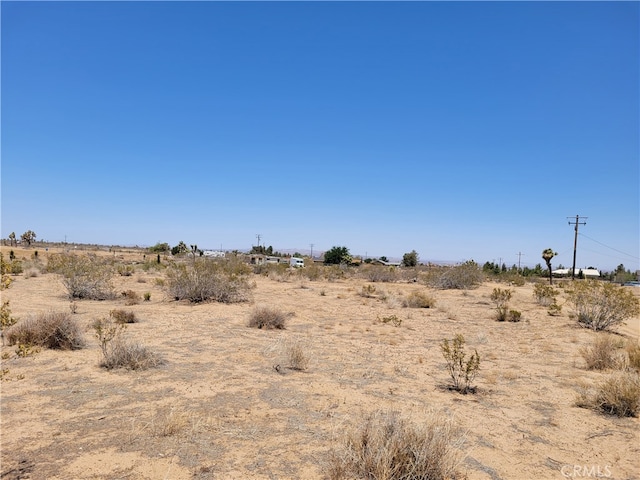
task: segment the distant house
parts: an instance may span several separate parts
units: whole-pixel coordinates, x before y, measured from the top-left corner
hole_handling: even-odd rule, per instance
[[[224,251],[204,250],[203,252],[203,256],[208,257],[219,258],[223,258],[225,257],[225,253]]]
[[[401,262],[395,262],[385,261],[378,259],[373,259],[370,264],[377,265],[390,266],[399,267],[402,265]]]
[[[582,274],[585,278],[598,278],[602,275],[600,273],[597,269],[591,268],[587,268],[583,269],[575,269],[575,275],[576,277],[580,275],[580,271]],[[571,269],[557,269],[552,271],[553,276],[560,277],[566,277],[571,276]]]

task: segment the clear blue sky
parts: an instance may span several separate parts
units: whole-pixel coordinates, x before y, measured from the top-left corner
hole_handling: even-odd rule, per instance
[[[579,231],[577,266],[640,268],[639,2],[6,2],[1,4],[2,40],[2,237],[32,229],[42,240],[127,245],[195,243],[204,248],[246,249],[260,241],[276,250],[347,246],[352,254],[397,257],[416,249],[421,260],[504,262],[534,266],[547,246],[560,253],[553,264],[572,264],[574,231],[566,217],[589,217]]]

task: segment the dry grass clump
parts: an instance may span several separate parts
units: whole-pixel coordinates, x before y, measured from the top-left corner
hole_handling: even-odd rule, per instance
[[[163,363],[159,356],[151,351],[146,347],[140,344],[126,340],[122,338],[118,338],[113,343],[109,349],[107,354],[103,359],[101,366],[107,369],[111,369],[124,368],[130,370],[143,370],[157,366]]]
[[[636,342],[629,342],[626,347],[626,351],[628,356],[628,364],[629,368],[633,369],[640,372],[640,345]]]
[[[412,308],[432,308],[435,304],[435,299],[429,295],[425,292],[417,291],[413,291],[405,298],[403,298],[402,303],[403,307]]]
[[[119,309],[114,309],[109,312],[110,317],[117,323],[125,324],[129,324],[136,323],[138,320],[134,311]]]
[[[624,365],[624,360],[619,353],[621,346],[621,342],[612,335],[598,335],[591,345],[581,348],[580,353],[585,361],[587,370],[602,370],[615,368],[619,368]]]
[[[48,312],[30,316],[12,326],[5,332],[5,336],[9,345],[21,344],[38,346],[51,349],[68,350],[74,350],[82,348],[85,344],[84,337],[81,329],[78,323],[71,317],[70,313],[60,312]]]
[[[605,414],[614,415],[621,417],[636,417],[640,411],[640,373],[633,371],[616,371],[612,373],[594,388],[585,390],[581,392],[576,402],[577,407],[590,408]]]
[[[289,368],[293,370],[302,371],[307,370],[309,363],[309,358],[305,351],[304,347],[300,343],[296,342],[291,342],[287,347],[287,353],[289,364]]]
[[[286,327],[287,314],[284,313],[276,309],[269,307],[257,307],[252,312],[249,319],[248,324],[249,327],[263,329],[285,329]]]
[[[385,480],[408,479],[449,480],[463,477],[458,471],[462,456],[460,448],[465,440],[461,432],[450,419],[442,414],[428,414],[421,423],[415,423],[395,412],[376,411],[368,416],[358,427],[346,433],[344,444],[330,452],[328,471],[328,476],[331,480],[354,479],[368,479]]]

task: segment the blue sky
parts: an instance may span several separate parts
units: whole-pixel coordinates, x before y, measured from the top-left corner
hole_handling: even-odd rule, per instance
[[[246,249],[260,241],[277,249],[322,250],[346,245],[353,254],[396,257],[416,249],[422,261],[499,261],[534,266],[547,246],[559,252],[554,264],[572,265],[574,230],[566,217],[588,217],[579,230],[577,266],[640,268],[639,3],[633,2],[1,2],[2,237],[32,229],[43,240],[126,245],[177,244],[180,240],[206,248]]]

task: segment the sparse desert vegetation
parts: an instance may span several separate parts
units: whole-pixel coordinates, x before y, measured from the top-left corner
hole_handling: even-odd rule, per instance
[[[457,267],[312,266],[294,271],[281,268],[255,270],[233,258],[227,264],[190,255],[149,260],[144,251],[81,251],[73,253],[52,249],[37,256],[44,266],[37,276],[7,273],[11,285],[3,291],[2,404],[2,478],[169,478],[176,479],[243,478],[323,479],[398,478],[463,479],[562,478],[562,466],[598,462],[608,466],[614,478],[635,478],[639,467],[635,442],[639,425],[638,339],[640,319],[629,309],[622,318],[617,306],[605,310],[614,316],[605,329],[580,328],[572,291],[584,283],[555,281],[553,290],[539,291],[541,282],[490,282],[471,262]],[[495,322],[497,305],[491,296],[496,289],[510,292],[505,312],[519,311],[526,320],[514,323]],[[627,305],[640,293],[612,285],[613,297],[622,291]],[[68,339],[69,349],[58,349],[40,338]],[[15,260],[30,259],[34,250],[14,247]],[[571,306],[551,317],[547,308],[555,303]],[[78,276],[68,274],[68,262],[80,264]],[[581,295],[581,306],[602,298]],[[90,277],[99,280],[100,289],[84,285]],[[60,279],[73,278],[73,289]]]

